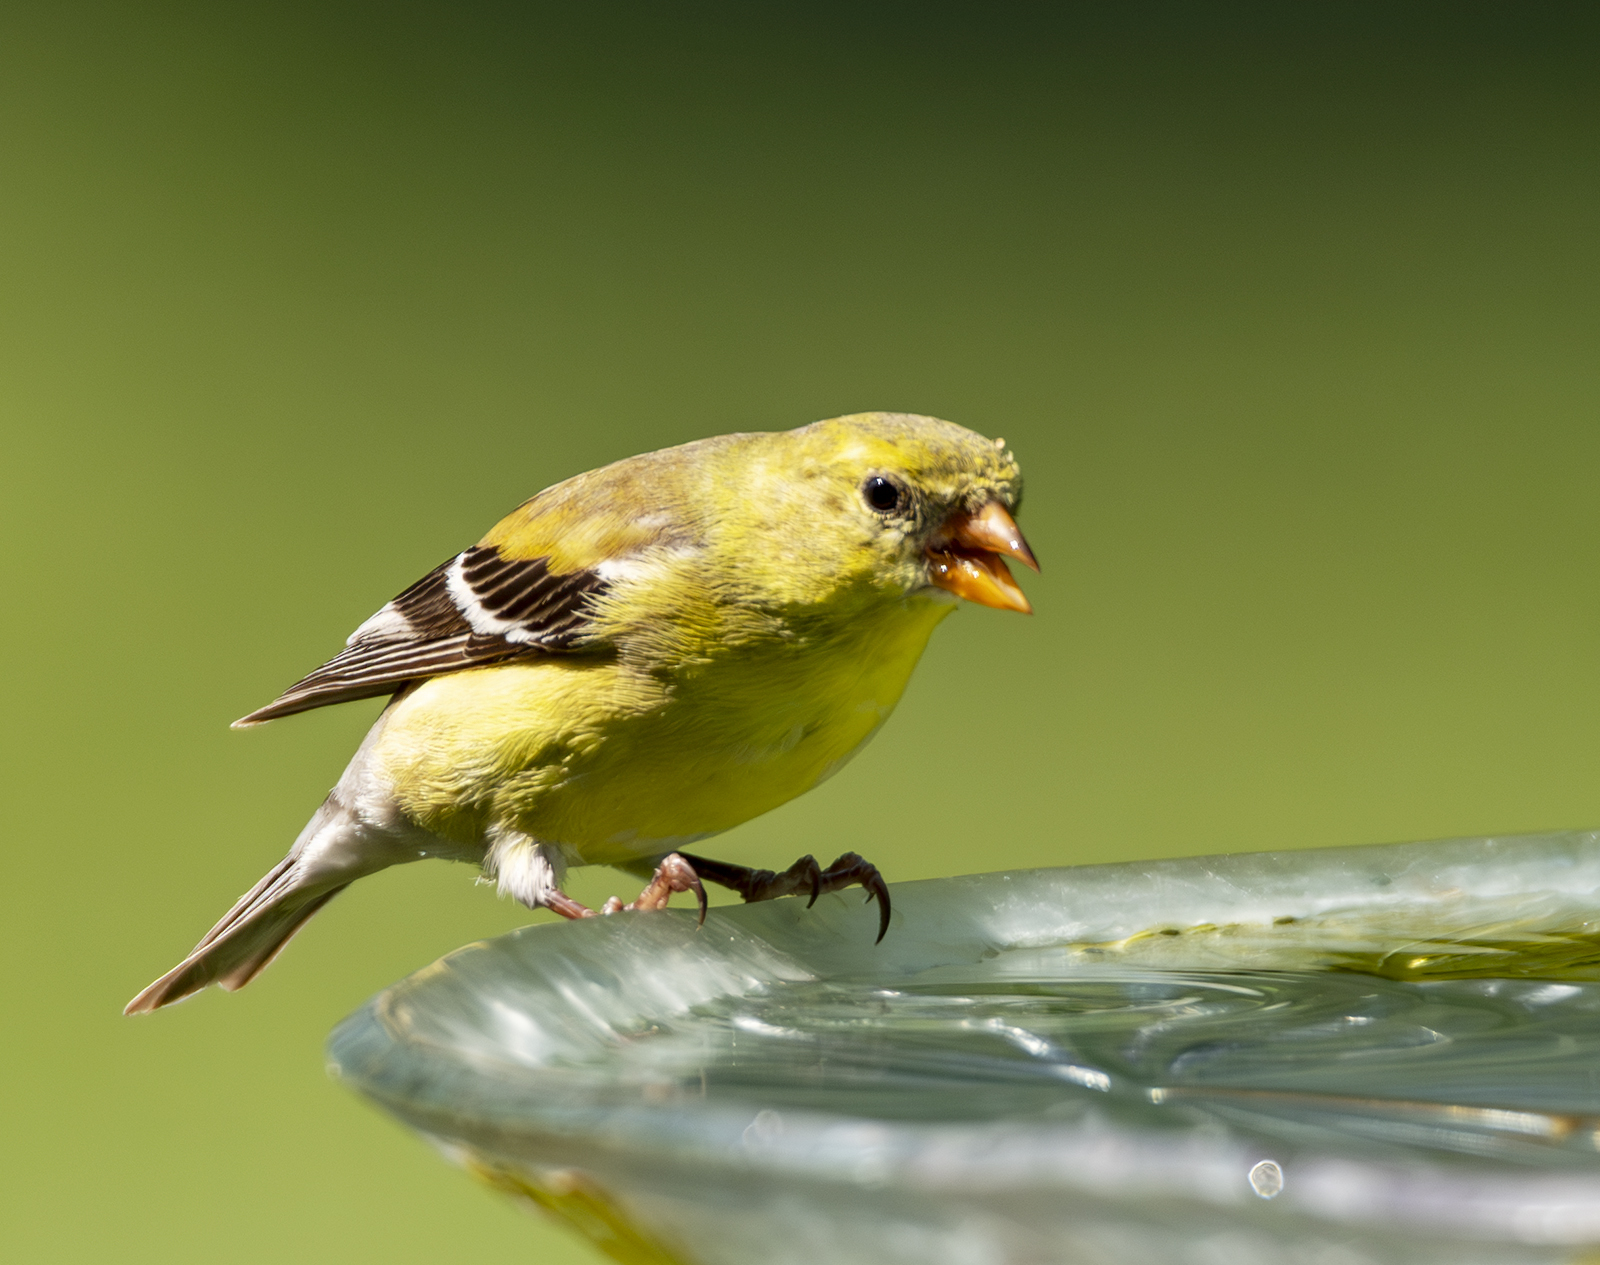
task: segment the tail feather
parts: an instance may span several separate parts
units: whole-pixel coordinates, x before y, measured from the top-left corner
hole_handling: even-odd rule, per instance
[[[257,943],[261,946],[216,982],[226,991],[236,991],[246,985],[278,956],[304,924],[327,903],[350,884],[343,883],[308,901],[296,911],[282,919],[283,929],[275,938],[261,937]]]
[[[174,1003],[214,983],[231,992],[245,985],[278,954],[303,924],[349,883],[304,885],[305,874],[287,857],[194,948],[186,959],[142,991],[126,1006],[124,1014],[144,1013]]]
[[[182,962],[138,994],[125,1008],[126,1015],[147,1012],[174,1003],[214,983],[229,991],[241,988],[270,963],[307,920],[355,879],[399,861],[415,859],[420,853],[387,847],[345,806],[336,790],[310,821],[293,848],[224,915]]]
[[[298,853],[293,851],[281,860],[232,906],[228,912],[208,931],[191,952],[191,956],[218,940],[231,928],[239,923],[258,907],[264,895],[278,884],[297,859]]]

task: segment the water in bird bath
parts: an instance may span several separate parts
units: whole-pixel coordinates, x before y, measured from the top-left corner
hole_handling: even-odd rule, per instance
[[[680,911],[540,926],[464,949],[384,992],[333,1034],[334,1069],[478,1174],[572,1221],[616,1260],[706,1265],[827,1261],[951,1265],[1447,1262],[1576,1262],[1600,1237],[1600,835],[1574,834],[1185,860],[973,876],[895,886],[895,925],[875,948],[875,913],[849,896],[715,910],[702,930]]]

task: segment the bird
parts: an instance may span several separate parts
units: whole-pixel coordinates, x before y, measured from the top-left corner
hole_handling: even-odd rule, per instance
[[[432,857],[475,863],[505,897],[570,918],[664,907],[675,893],[693,893],[704,921],[706,879],[754,900],[861,888],[879,904],[879,941],[890,924],[890,895],[877,867],[850,851],[825,868],[806,855],[781,873],[720,862],[685,849],[783,804],[835,774],[874,736],[896,706],[934,628],[963,601],[1029,614],[1032,608],[1004,561],[1039,566],[1015,521],[1022,497],[1021,470],[1005,442],[930,416],[868,411],[781,431],[730,433],[628,458],[552,485],[509,513],[479,541],[428,573],[359,625],[338,654],[233,727],[246,728],[343,701],[391,696],[344,772],[283,859],[262,877],[179,963],[128,1002],[126,1014],[152,1011],[217,984],[232,992],[256,977],[309,918],[352,882],[390,866]],[[561,890],[568,867],[605,864],[649,880],[636,900],[589,909]]]

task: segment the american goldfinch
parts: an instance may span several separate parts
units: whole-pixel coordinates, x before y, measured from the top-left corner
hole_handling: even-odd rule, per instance
[[[355,630],[342,651],[236,728],[354,699],[393,695],[340,779],[288,852],[178,965],[129,1002],[127,1013],[153,1010],[216,983],[232,991],[252,979],[316,911],[357,877],[431,856],[478,863],[504,894],[574,919],[594,913],[561,891],[567,866],[605,864],[652,877],[632,909],[662,908],[673,892],[694,891],[704,912],[703,878],[757,899],[861,885],[880,902],[880,938],[889,921],[889,896],[875,867],[850,852],[824,870],[807,856],[781,874],[720,863],[681,850],[789,801],[837,772],[877,731],[896,705],[933,629],[962,598],[1004,610],[1031,610],[1001,555],[1038,567],[1013,518],[1021,496],[1020,470],[1004,443],[930,416],[865,412],[782,432],[728,434],[620,461],[547,488],[500,521],[480,542],[431,571]]]

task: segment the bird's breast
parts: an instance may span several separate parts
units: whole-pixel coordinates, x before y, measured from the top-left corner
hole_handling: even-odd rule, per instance
[[[522,661],[433,679],[392,708],[377,753],[402,805],[420,824],[450,838],[481,837],[491,825],[510,825],[540,840],[563,845],[582,862],[612,864],[652,856],[724,830],[778,806],[831,776],[869,740],[895,707],[934,627],[950,607],[913,599],[880,618],[822,637],[772,641],[686,663],[642,668],[622,660],[547,659]]]

